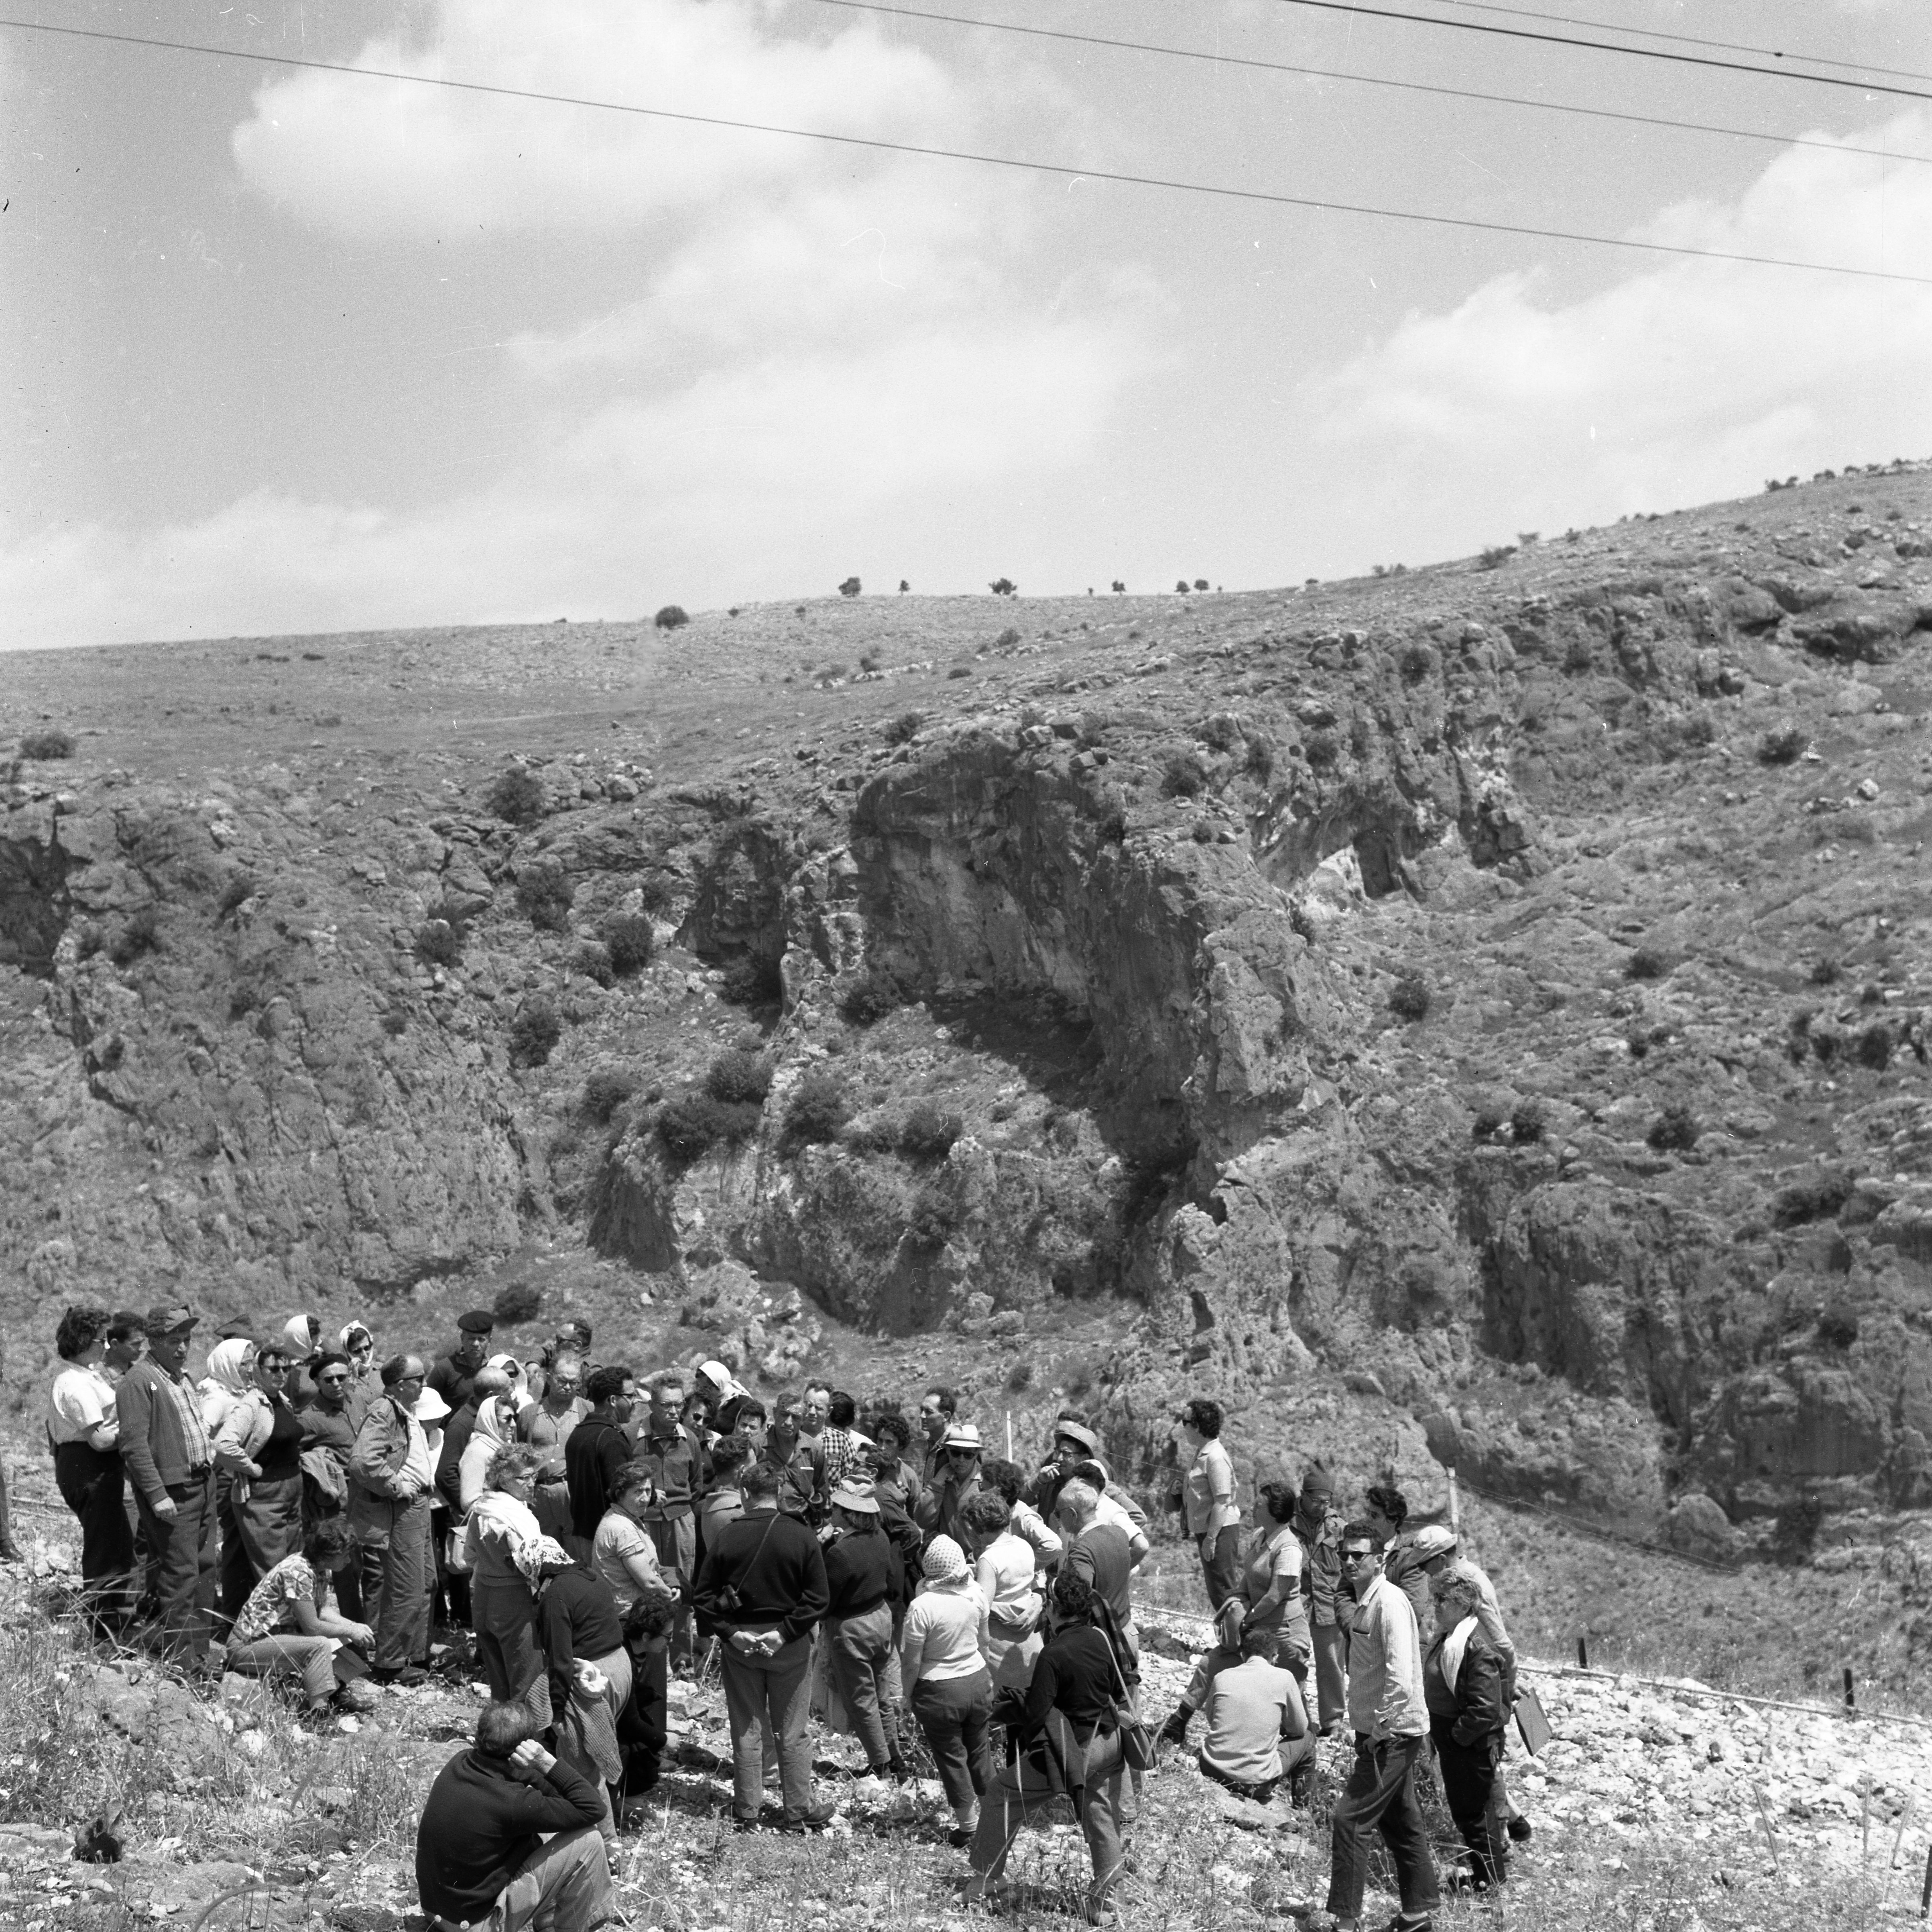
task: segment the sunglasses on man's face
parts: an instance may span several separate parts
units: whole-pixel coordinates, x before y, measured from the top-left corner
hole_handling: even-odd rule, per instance
[[[316,1379],[323,1386],[339,1385],[346,1384],[349,1378],[346,1372],[331,1372],[322,1375]]]
[[[290,1365],[286,1362],[274,1360],[263,1360],[258,1363],[257,1366],[261,1372],[273,1375],[279,1375],[288,1373]]]

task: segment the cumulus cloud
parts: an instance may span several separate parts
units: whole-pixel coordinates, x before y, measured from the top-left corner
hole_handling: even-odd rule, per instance
[[[1384,340],[1306,388],[1316,439],[1342,470],[1336,514],[1372,518],[1387,541],[1390,482],[1399,479],[1412,554],[1462,551],[1552,507],[1579,524],[1754,489],[1766,476],[1932,450],[1932,287],[1685,259],[1643,266],[1579,300],[1552,302],[1540,273],[1496,277],[1445,313],[1411,314]],[[1932,167],[1884,170],[1867,158],[1810,148],[1786,151],[1734,202],[1690,201],[1660,212],[1640,237],[1699,248],[1864,266],[1932,278]],[[1875,131],[1880,144],[1928,149],[1932,115],[1915,110]]]
[[[710,205],[733,191],[790,180],[825,160],[796,140],[338,73],[304,73],[266,83],[231,143],[237,167],[248,186],[302,219],[348,236],[452,236],[505,231],[610,229]],[[866,20],[816,40],[771,32],[760,10],[737,0],[442,0],[426,47],[388,38],[368,42],[356,62],[362,68],[872,137],[932,140],[957,134],[970,122],[970,98],[923,52],[889,41]]]

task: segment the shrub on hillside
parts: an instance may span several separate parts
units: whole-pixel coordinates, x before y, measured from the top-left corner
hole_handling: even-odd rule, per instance
[[[231,876],[224,888],[220,901],[219,915],[225,917],[238,909],[240,906],[256,894],[260,889],[259,882],[251,873],[242,870]],[[439,916],[433,908],[430,916]]]
[[[652,622],[656,628],[668,631],[685,626],[690,621],[688,614],[682,607],[674,603],[660,608],[655,614]]]
[[[1164,762],[1160,789],[1162,796],[1174,798],[1191,798],[1198,795],[1208,786],[1208,772],[1200,758],[1191,751],[1178,751],[1170,755]]]
[[[1410,974],[1398,978],[1389,996],[1390,1010],[1405,1022],[1419,1022],[1426,1017],[1431,1008],[1432,997],[1430,987],[1419,975]]]
[[[770,1061],[762,1055],[732,1048],[716,1056],[707,1070],[705,1080],[706,1090],[713,1099],[728,1104],[761,1104],[769,1095],[774,1072]]]
[[[1888,1024],[1877,1021],[1865,1028],[1858,1036],[1856,1053],[1860,1065],[1875,1071],[1882,1071],[1888,1066],[1893,1049],[1892,1035]]]
[[[788,1099],[783,1118],[781,1151],[788,1153],[805,1146],[824,1144],[836,1141],[850,1117],[850,1108],[843,1083],[830,1068],[814,1068],[806,1073]]]
[[[842,581],[838,588],[842,596],[849,599],[856,599],[862,593],[862,581],[857,575],[853,575]]]
[[[1760,741],[1756,753],[1758,762],[1768,766],[1784,766],[1795,763],[1803,753],[1808,741],[1803,731],[1795,726],[1779,729],[1767,732]]]
[[[1436,655],[1428,646],[1419,641],[1412,641],[1403,648],[1399,657],[1398,665],[1400,675],[1405,682],[1412,684],[1419,684],[1428,677],[1435,667]]]
[[[1017,585],[1010,579],[1003,576],[992,581],[988,587],[995,596],[1012,596],[1017,593]]]
[[[1817,1324],[1817,1338],[1826,1346],[1840,1350],[1849,1349],[1858,1339],[1860,1327],[1856,1312],[1843,1303],[1828,1307],[1820,1316]]]
[[[544,815],[543,786],[536,776],[522,766],[512,766],[500,774],[490,787],[485,801],[490,812],[504,822],[520,826],[534,823]]]
[[[1340,741],[1333,732],[1318,729],[1310,735],[1304,747],[1304,755],[1310,768],[1318,770],[1330,768],[1336,763],[1340,751]]]
[[[608,1122],[617,1109],[638,1092],[640,1083],[637,1075],[625,1069],[601,1069],[592,1072],[586,1080],[580,1103],[585,1115],[601,1123]]]
[[[1532,1097],[1519,1101],[1511,1113],[1510,1122],[1513,1140],[1518,1145],[1536,1144],[1544,1140],[1547,1130],[1548,1109],[1544,1101]]]
[[[569,910],[574,899],[574,888],[560,865],[552,860],[538,860],[526,865],[518,875],[516,887],[518,902],[533,926],[542,930],[562,931],[568,928]]]
[[[1204,720],[1197,730],[1197,737],[1216,752],[1226,754],[1232,751],[1242,741],[1243,735],[1239,721],[1233,714],[1223,712],[1213,714]]]
[[[897,1138],[898,1150],[908,1158],[922,1164],[944,1159],[963,1131],[963,1119],[958,1113],[943,1110],[931,1100],[922,1100],[914,1104],[900,1125]]]
[[[108,947],[110,957],[116,966],[125,967],[148,952],[159,949],[158,909],[151,904],[136,909],[114,933]]]
[[[898,985],[888,975],[871,970],[854,982],[842,992],[838,1003],[841,1015],[849,1024],[867,1027],[894,1011],[903,1002]]]
[[[915,1202],[908,1221],[907,1233],[916,1246],[923,1249],[937,1249],[945,1245],[958,1224],[958,1214],[952,1203],[942,1194],[929,1188]]]
[[[748,1137],[757,1131],[761,1110],[754,1104],[723,1102],[707,1092],[693,1092],[673,1097],[660,1108],[654,1128],[659,1140],[672,1158],[686,1164],[698,1159],[717,1144],[730,1145]]]
[[[908,743],[916,735],[924,723],[923,714],[915,710],[908,710],[892,720],[883,728],[882,736],[888,744],[896,746]]]
[[[1480,552],[1478,566],[1485,570],[1492,570],[1498,568],[1516,553],[1516,546],[1511,545],[1500,545],[1486,548]]]
[[[614,984],[615,972],[609,948],[600,941],[590,939],[580,942],[572,951],[568,963],[570,969],[607,989]]]
[[[513,1066],[535,1067],[544,1065],[561,1037],[562,1023],[554,1005],[547,996],[539,994],[526,999],[518,1008],[510,1025],[510,1056]]]
[[[1667,976],[1670,969],[1667,958],[1658,950],[1648,947],[1638,947],[1627,957],[1624,969],[1624,978],[1635,981],[1658,981]]]
[[[1772,1220],[1773,1227],[1785,1230],[1835,1216],[1851,1197],[1854,1187],[1851,1176],[1843,1173],[1814,1176],[1792,1183],[1780,1191],[1773,1200]]]
[[[1814,962],[1810,970],[1808,977],[1812,984],[1820,986],[1828,986],[1837,982],[1840,976],[1841,969],[1837,960],[1827,957],[1820,958]]]
[[[612,971],[619,978],[632,976],[650,964],[655,942],[651,921],[642,914],[621,913],[607,918],[601,928],[602,941],[610,957]]]
[[[75,743],[69,732],[58,728],[47,728],[24,733],[20,741],[20,756],[26,760],[40,762],[64,760],[72,756]]]
[[[1647,1144],[1655,1151],[1687,1151],[1694,1147],[1702,1131],[1700,1124],[1687,1107],[1679,1104],[1667,1107],[1652,1124],[1646,1137]]]
[[[415,933],[413,949],[416,957],[427,965],[452,968],[460,960],[462,942],[451,922],[442,918],[429,918],[419,925]]]
[[[516,1327],[535,1321],[540,1312],[543,1299],[542,1289],[532,1281],[517,1281],[506,1285],[495,1297],[491,1309],[499,1327]]]
[[[1021,641],[1021,634],[1016,628],[1009,626],[1000,632],[994,640],[995,648],[1005,648],[1017,645]]]
[[[1496,1107],[1485,1105],[1477,1109],[1472,1119],[1472,1134],[1473,1139],[1482,1141],[1491,1140],[1505,1122],[1507,1116]]]

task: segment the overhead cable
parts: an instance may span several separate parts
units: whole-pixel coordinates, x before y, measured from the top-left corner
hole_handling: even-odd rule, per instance
[[[0,28],[14,30],[443,89],[491,98],[520,100],[659,119],[681,125],[759,133],[855,148],[1046,174],[1072,182],[1098,182],[1323,212],[1616,248],[1635,252],[1932,287],[1932,277],[1895,270],[1816,262],[1366,204],[1030,159],[685,111],[283,54],[274,54],[0,17]]]
[[[893,4],[891,0],[814,0],[816,4],[847,10],[987,30],[1026,37],[1222,65],[1346,83],[1759,142],[1781,146],[1799,146],[1922,164],[1932,164],[1932,156],[1868,146],[1851,143],[1743,128],[1368,75],[1261,59],[960,15]]]

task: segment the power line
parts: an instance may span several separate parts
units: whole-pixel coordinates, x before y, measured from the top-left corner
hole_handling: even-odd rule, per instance
[[[1932,75],[1914,71],[1891,69],[1870,63],[1852,63],[1821,56],[1773,49],[1753,44],[1738,44],[1610,22],[1494,4],[1494,0],[1433,0],[1436,5],[1548,22],[1574,28],[1586,28],[1730,52],[1753,53],[1768,59],[1802,61],[1813,65],[1834,68],[1847,73],[1885,74],[1892,77],[1932,82]]]
[[[1799,146],[1922,164],[1932,164],[1932,156],[1742,128],[1371,76],[1264,59],[928,11],[877,0],[816,0],[816,3],[836,8],[1175,59],[1347,83],[1756,141],[1780,146]]]
[[[1628,57],[1742,74],[1761,77],[1922,101],[1932,101],[1932,92],[1762,66],[1653,48],[1644,48],[1472,21],[1450,20],[1396,9],[1357,4],[1357,0],[1278,0],[1278,3],[1355,16],[1380,18],[1441,29],[1619,55]]]
[[[1706,260],[1932,287],[1932,278],[1898,271],[1826,263],[1334,200],[991,154],[714,116],[280,54],[272,54],[0,17],[3,29],[370,79],[380,79],[482,95],[619,113],[691,125],[760,133],[846,146],[1046,174],[1071,182],[1094,181],[1274,206],[1528,238],[1557,240],[1670,257]]]

